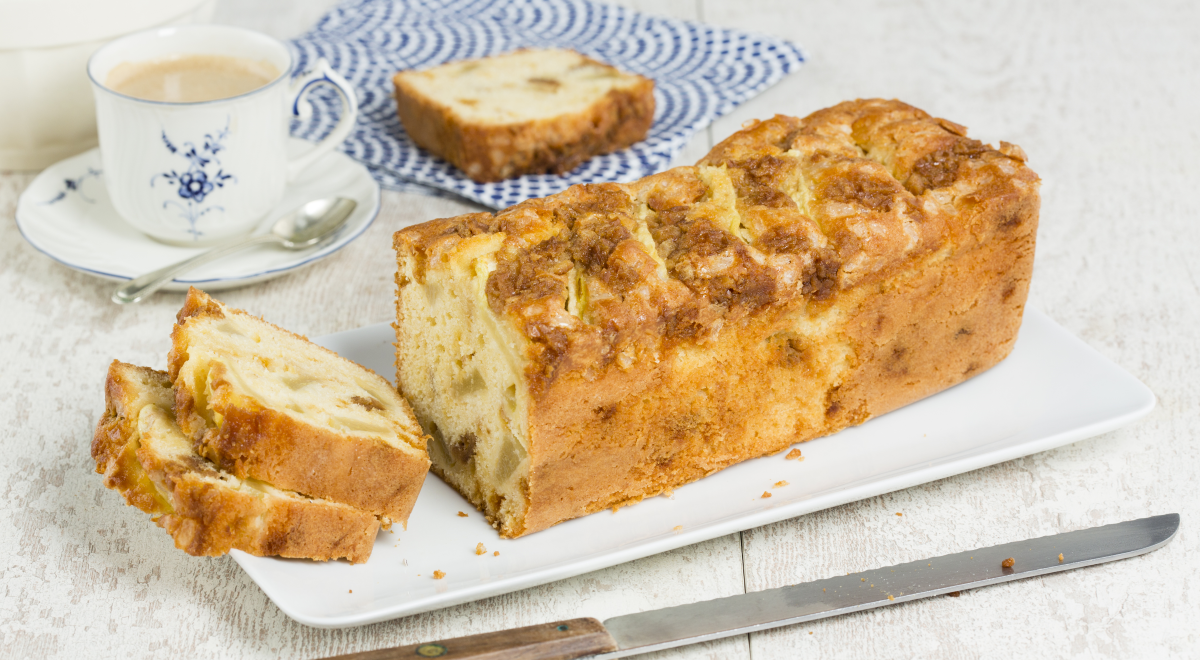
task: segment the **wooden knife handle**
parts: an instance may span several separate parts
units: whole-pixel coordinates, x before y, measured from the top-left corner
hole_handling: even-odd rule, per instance
[[[616,650],[617,645],[602,624],[594,618],[582,618],[412,645],[329,657],[324,660],[419,660],[423,658],[438,658],[444,660],[569,660],[589,655]]]

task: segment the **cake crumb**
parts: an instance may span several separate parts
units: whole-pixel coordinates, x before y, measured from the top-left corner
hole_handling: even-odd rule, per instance
[[[458,511],[457,514],[458,517],[468,517],[468,514],[462,511]]]
[[[682,525],[678,525],[674,527],[673,528],[673,532],[677,534],[681,532],[683,529]]]
[[[674,494],[673,490],[667,489],[660,493],[660,496],[670,499],[673,499]]]
[[[1064,560],[1064,555],[1061,553],[1059,553],[1058,558],[1059,563],[1062,563]]]
[[[784,487],[790,485],[786,480],[782,480],[777,482],[776,482],[773,487],[776,488]]]
[[[761,496],[762,499],[773,497],[771,493],[765,490]]]
[[[438,570],[433,571],[433,579],[438,580],[443,579],[446,575],[444,571]]]
[[[348,593],[351,593],[352,595],[353,591],[351,588],[349,591],[348,589]]]
[[[895,515],[899,517],[902,517],[903,515],[904,514],[900,512],[896,512]]]
[[[895,599],[892,595],[888,595],[888,600],[890,601],[894,601]]]
[[[493,556],[498,556],[500,555],[499,551],[494,551],[493,554]]]
[[[480,541],[475,548],[475,555],[482,555],[487,552],[484,544]]]
[[[948,595],[952,597],[958,597],[961,595],[961,591],[952,591],[954,592],[949,592]]]
[[[792,449],[785,457],[786,460],[791,460],[802,459],[802,452],[798,449]]]
[[[1003,560],[1001,564],[1003,568],[1012,568],[1015,563],[1015,558],[1010,557],[1004,560]]]
[[[865,578],[861,578],[860,581],[862,582],[866,582]]]

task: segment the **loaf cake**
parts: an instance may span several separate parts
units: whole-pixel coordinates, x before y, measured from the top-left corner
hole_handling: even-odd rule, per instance
[[[381,517],[386,527],[392,521],[406,522],[427,473],[426,439],[407,402],[380,376],[328,350],[240,310],[232,309],[193,288],[176,320],[168,363],[174,394],[174,411],[180,428],[204,457],[238,478],[260,480],[279,488],[349,505]]]
[[[750,124],[723,142],[695,167],[681,167],[628,184],[583,185],[492,214],[477,213],[415,225],[393,235],[397,257],[397,370],[399,386],[429,434],[432,468],[478,507],[505,537],[521,536],[572,518],[660,494],[747,459],[783,451],[795,443],[836,432],[940,391],[988,369],[1009,354],[1018,333],[1031,274],[1039,206],[1038,181],[1020,147],[1001,142],[998,150],[967,137],[965,128],[897,101],[861,100],[833,106],[802,119],[780,116]]]
[[[106,382],[106,410],[97,427],[91,450],[99,472],[105,475],[105,486],[119,491],[129,503],[152,515],[156,523],[172,536],[177,547],[193,555],[216,556],[235,548],[254,555],[320,559],[346,558],[354,564],[367,561],[380,524],[376,516],[346,505],[303,497],[251,479],[239,479],[194,453],[191,443],[178,428],[170,411],[174,396],[167,373],[114,361],[110,366]]]
[[[393,77],[399,117],[410,138],[418,145],[449,161],[476,182],[491,182],[533,173],[567,173],[591,157],[625,148],[645,138],[652,123],[655,107],[652,80],[622,71],[569,50],[523,50],[487,58],[453,62],[425,70],[402,71]]]

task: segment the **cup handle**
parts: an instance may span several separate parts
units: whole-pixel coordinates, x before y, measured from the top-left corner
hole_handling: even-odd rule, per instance
[[[326,153],[338,146],[346,139],[354,127],[358,112],[357,98],[351,85],[339,74],[331,68],[326,60],[322,58],[317,61],[314,67],[291,83],[289,96],[292,100],[292,113],[304,121],[312,115],[312,104],[306,97],[313,86],[323,83],[330,84],[337,90],[343,105],[343,112],[337,124],[330,134],[305,153],[289,160],[287,167],[287,178],[289,182],[294,180],[302,171]]]

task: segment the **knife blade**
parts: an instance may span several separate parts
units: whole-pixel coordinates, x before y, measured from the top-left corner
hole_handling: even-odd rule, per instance
[[[336,656],[326,660],[382,660],[429,657],[457,660],[466,658],[504,660],[569,660],[586,657],[596,660],[610,660],[825,618],[970,589],[1094,565],[1144,554],[1162,547],[1174,537],[1181,523],[1179,514],[1168,514],[950,554],[811,582],[611,618],[602,622],[585,618],[395,648]]]

